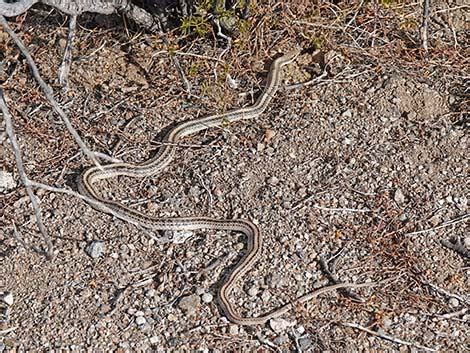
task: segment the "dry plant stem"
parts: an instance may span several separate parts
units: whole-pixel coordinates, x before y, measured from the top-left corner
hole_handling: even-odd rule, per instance
[[[466,298],[463,298],[463,297],[449,292],[432,283],[428,283],[430,282],[424,284],[426,284],[427,285],[437,292],[446,296],[447,297],[456,299],[463,303],[469,304],[470,306],[470,299]]]
[[[55,112],[60,116],[66,127],[73,137],[83,152],[93,161],[95,165],[101,168],[100,164],[92,151],[88,148],[72,125],[66,114],[58,104],[54,97],[52,88],[43,80],[35,63],[29,52],[24,44],[21,40],[11,28],[6,20],[4,16],[0,15],[0,23],[11,37],[19,48],[27,60],[31,68],[33,75],[43,91]]]
[[[412,236],[421,234],[433,231],[457,224],[462,222],[469,218],[470,218],[470,214],[468,213],[463,215],[462,215],[452,220],[448,221],[447,221],[436,227],[426,229],[418,231],[407,233],[406,232],[405,236]]]
[[[3,89],[0,88],[0,106],[4,119],[6,128],[6,132],[11,144],[14,154],[17,169],[21,180],[26,189],[27,193],[32,205],[35,215],[37,225],[46,244],[46,251],[33,247],[33,249],[43,254],[50,259],[53,257],[53,246],[50,238],[42,222],[41,211],[38,201],[33,191],[28,177],[25,171],[21,156],[21,152],[14,132],[12,120],[4,98]]]
[[[54,187],[49,185],[33,181],[29,181],[29,185],[35,187],[43,189],[47,191],[61,193],[73,196],[81,199],[93,205],[99,206],[99,203],[95,200],[68,189]],[[108,207],[106,212],[108,212],[112,215],[118,218],[118,214]],[[139,227],[141,227],[141,225],[140,224],[128,221],[130,223]]]
[[[367,328],[357,324],[353,323],[342,323],[342,325],[360,330],[386,340],[388,340],[395,343],[404,345],[411,346],[421,349],[434,352],[438,350],[431,348],[417,344],[417,343],[405,341],[386,334],[371,330]]]
[[[429,16],[430,18],[429,11],[429,0],[423,0],[423,21],[420,30],[421,37],[423,49],[425,50],[426,56],[428,55],[428,51],[429,47],[428,48],[429,22]]]
[[[13,327],[3,330],[0,331],[0,335],[5,335],[16,330],[19,327]]]
[[[59,69],[59,75],[58,75],[60,86],[61,84],[65,91],[67,88],[67,84],[68,76],[70,69],[72,58],[72,52],[73,44],[75,36],[77,21],[77,15],[71,15],[69,21],[69,28],[66,46],[64,52],[63,60]]]
[[[188,81],[184,72],[179,61],[175,55],[170,53],[170,57],[175,67],[176,68],[181,80],[183,81],[185,87],[185,91],[190,95],[191,95],[191,85],[189,81]],[[167,45],[168,47],[168,42],[169,41],[165,40],[164,41]]]

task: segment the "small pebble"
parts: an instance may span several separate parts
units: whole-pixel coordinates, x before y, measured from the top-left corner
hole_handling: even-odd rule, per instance
[[[269,321],[269,325],[274,332],[279,333],[280,333],[286,330],[286,329],[295,325],[295,323],[281,318],[274,318],[276,319],[272,319]]]
[[[13,296],[11,292],[7,292],[3,294],[2,299],[3,302],[10,306],[12,305],[14,300],[13,301]]]
[[[269,178],[268,181],[269,184],[274,186],[278,184],[279,183],[279,179],[275,176],[273,176]]]
[[[201,297],[202,301],[205,303],[211,303],[213,300],[213,295],[210,293],[204,293]]]
[[[470,250],[470,237],[465,237],[463,242],[466,248]]]
[[[233,335],[237,335],[239,333],[239,329],[237,325],[230,325],[229,328],[229,334]]]
[[[144,316],[138,316],[135,321],[138,326],[144,326],[146,324],[146,320]]]
[[[159,343],[160,341],[159,337],[158,336],[154,336],[149,339],[150,343],[150,344],[155,345]]]
[[[96,259],[100,257],[103,253],[105,248],[104,246],[104,242],[102,241],[93,241],[86,247],[85,251],[91,258]]]
[[[3,171],[0,170],[0,191],[7,191],[12,189],[16,187],[16,183],[13,177],[13,174]]]
[[[453,297],[449,299],[449,304],[453,307],[458,307],[460,304],[459,300],[457,298],[453,298]]]
[[[249,288],[247,292],[249,296],[255,297],[258,293],[258,288],[254,286],[253,286]]]
[[[271,294],[268,290],[264,290],[262,293],[261,297],[262,301],[266,303],[267,302],[271,299]]]
[[[384,319],[383,323],[383,327],[387,330],[390,329],[393,323],[391,319],[387,318],[388,319]]]
[[[181,298],[181,299],[178,304],[178,306],[187,316],[191,316],[195,314],[201,303],[201,299],[198,295],[194,294]]]
[[[267,155],[272,156],[275,152],[274,148],[270,147],[267,147],[265,151]]]
[[[347,118],[352,118],[352,114],[353,115],[351,110],[349,109],[345,111],[341,114],[342,117]]]
[[[394,196],[394,200],[399,204],[403,204],[405,201],[405,196],[402,191],[401,189],[396,189]]]
[[[307,336],[303,336],[305,337],[299,338],[298,342],[301,349],[301,351],[309,351],[312,346],[312,339]]]
[[[298,326],[295,330],[296,335],[299,336],[303,335],[305,333],[305,329],[304,326]]]
[[[156,290],[152,288],[151,288],[147,290],[146,293],[146,297],[148,298],[152,298],[156,296]]]
[[[276,131],[269,129],[268,128],[265,132],[264,142],[269,143],[270,140],[276,136]]]

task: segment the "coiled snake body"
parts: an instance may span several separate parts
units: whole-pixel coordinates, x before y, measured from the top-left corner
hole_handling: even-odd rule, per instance
[[[292,51],[274,60],[270,70],[265,88],[254,105],[181,123],[168,132],[155,156],[143,163],[138,165],[127,163],[117,163],[106,165],[101,168],[92,166],[80,175],[78,181],[78,190],[82,195],[91,200],[90,204],[98,210],[112,214],[126,221],[153,230],[189,230],[208,229],[241,232],[247,236],[247,251],[230,273],[220,288],[218,294],[218,300],[224,313],[229,320],[239,325],[255,325],[264,323],[287,312],[296,303],[302,303],[324,292],[346,287],[359,287],[364,285],[343,283],[325,287],[299,298],[294,303],[285,305],[267,315],[259,317],[246,318],[239,315],[233,307],[228,298],[236,282],[250,269],[261,253],[262,249],[262,236],[258,227],[249,220],[237,219],[217,219],[206,217],[154,218],[114,201],[102,198],[96,190],[94,185],[96,181],[122,175],[133,177],[146,177],[156,175],[172,162],[176,149],[175,144],[184,137],[211,128],[245,119],[252,119],[262,114],[278,89],[281,79],[281,68],[294,60],[299,55],[300,51]]]

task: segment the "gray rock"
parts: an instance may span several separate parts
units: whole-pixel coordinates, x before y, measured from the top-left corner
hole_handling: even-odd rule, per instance
[[[12,189],[16,187],[16,183],[14,179],[13,174],[3,171],[0,170],[0,192],[3,191],[7,191]]]
[[[396,189],[394,196],[394,200],[399,204],[403,204],[405,201],[405,196],[401,189]]]
[[[181,299],[178,304],[178,306],[187,316],[191,316],[195,314],[201,303],[201,299],[198,295],[194,294],[195,295],[191,295],[181,298]]]
[[[8,305],[9,306],[11,306],[13,303],[13,296],[11,292],[6,292],[2,295],[0,296],[2,301]]]
[[[275,176],[273,176],[268,179],[268,183],[273,186],[277,185],[279,183],[279,179]]]
[[[105,248],[104,243],[103,241],[93,241],[86,247],[85,251],[91,258],[96,259],[100,257],[103,253]]]
[[[312,346],[312,341],[310,337],[306,336],[305,336],[298,339],[299,347],[300,347],[302,351],[308,351]]]
[[[295,322],[293,322],[280,318],[274,318],[269,321],[269,325],[274,332],[279,333],[284,332],[286,329],[295,325]]]
[[[285,335],[280,335],[274,339],[273,343],[279,346],[280,346],[288,342],[289,341],[289,337],[288,336],[284,334]]]

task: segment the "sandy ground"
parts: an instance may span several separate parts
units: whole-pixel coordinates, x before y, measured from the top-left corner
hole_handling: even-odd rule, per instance
[[[0,293],[0,350],[52,348],[82,349],[237,350],[279,351],[358,350],[408,350],[415,346],[444,351],[469,351],[469,188],[468,85],[468,37],[464,23],[470,9],[457,1],[435,5],[430,30],[431,49],[427,56],[419,46],[420,7],[397,4],[357,7],[325,5],[310,13],[299,5],[256,10],[249,31],[241,33],[228,53],[207,38],[170,38],[192,89],[188,95],[161,39],[123,26],[120,18],[89,15],[81,18],[67,92],[61,92],[56,78],[67,33],[62,17],[43,8],[35,9],[12,25],[27,44],[45,79],[53,85],[57,98],[86,142],[94,149],[133,163],[144,161],[158,148],[161,131],[174,123],[251,104],[260,91],[273,58],[297,45],[307,49],[321,41],[321,53],[313,58],[308,51],[285,69],[283,87],[261,117],[191,136],[179,147],[176,160],[160,177],[141,179],[122,178],[100,183],[103,194],[157,217],[194,215],[253,219],[263,231],[264,247],[263,255],[230,298],[243,316],[258,316],[332,281],[321,264],[323,258],[340,281],[377,282],[375,286],[354,290],[361,302],[342,292],[328,293],[263,326],[241,327],[230,323],[219,309],[216,294],[225,273],[246,250],[245,237],[234,233],[203,231],[180,233],[147,234],[136,227],[95,210],[75,197],[38,190],[44,221],[54,245],[55,259],[49,260],[22,245],[12,237],[13,221],[28,244],[42,245],[25,188],[20,185],[9,143],[2,129],[1,159],[3,178],[14,178],[0,193]],[[91,164],[81,153],[36,85],[25,62],[4,32],[0,32],[2,80],[30,179],[75,191],[77,175]],[[297,88],[290,86],[319,76],[325,68],[324,78]],[[100,257],[90,257],[89,245],[102,245]],[[441,242],[460,242],[461,254]]]

